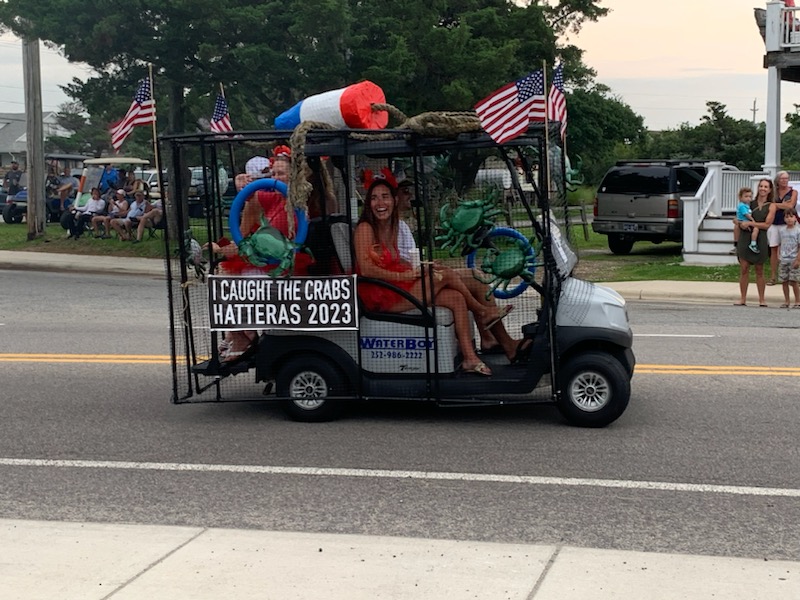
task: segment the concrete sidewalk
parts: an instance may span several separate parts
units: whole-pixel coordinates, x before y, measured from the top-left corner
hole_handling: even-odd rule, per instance
[[[673,599],[784,600],[800,598],[800,562],[664,554],[554,546],[422,539],[138,525],[9,520],[0,520],[0,545],[3,549],[0,572],[4,600],[98,599],[203,599],[238,598],[364,600],[383,598],[422,600],[500,599],[523,600],[647,600]]]
[[[108,273],[165,277],[165,264],[163,259],[133,258],[122,258],[111,256],[80,256],[65,254],[18,251],[0,251],[0,269],[13,269],[80,272],[89,273]],[[687,302],[721,304],[731,305],[739,299],[738,283],[683,281],[629,281],[601,283],[618,291],[626,300],[670,302]],[[769,306],[778,308],[783,302],[783,295],[781,285],[767,286],[766,297]],[[748,292],[748,305],[758,306],[755,283],[751,283]]]

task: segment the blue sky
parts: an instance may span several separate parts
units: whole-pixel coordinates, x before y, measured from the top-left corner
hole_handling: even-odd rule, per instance
[[[675,128],[685,121],[695,126],[706,112],[705,103],[713,100],[725,104],[731,117],[752,120],[754,102],[757,109],[756,120],[763,121],[766,116],[766,71],[762,67],[764,47],[753,18],[753,6],[766,6],[760,0],[671,0],[659,3],[640,0],[603,0],[602,4],[613,11],[596,23],[587,23],[577,36],[573,35],[565,40],[585,49],[584,61],[598,72],[597,80],[611,87],[613,92],[645,118],[645,125],[652,129]],[[22,112],[24,108],[20,42],[10,35],[0,36],[0,72],[6,74],[0,88],[0,112]],[[68,64],[57,52],[41,45],[43,108],[54,111],[67,99],[57,86],[71,82],[72,76],[84,79],[90,74],[84,66]],[[782,89],[782,114],[793,111],[793,103],[800,103],[800,84],[784,83]]]

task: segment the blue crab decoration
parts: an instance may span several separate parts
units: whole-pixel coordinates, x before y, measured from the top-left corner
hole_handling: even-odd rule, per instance
[[[435,238],[437,242],[442,241],[441,249],[449,249],[450,256],[454,256],[457,251],[461,250],[463,256],[468,254],[480,246],[493,227],[497,216],[502,214],[502,210],[496,206],[494,194],[487,198],[460,202],[454,211],[449,204],[445,204],[440,211],[440,225],[444,232]]]
[[[271,270],[266,274],[275,277],[284,276],[293,272],[295,253],[299,246],[284,236],[279,230],[272,226],[266,218],[261,216],[261,227],[253,233],[242,239],[238,247],[238,252],[241,257],[257,267],[265,267],[269,265],[275,265],[275,269]]]
[[[538,251],[533,242],[515,229],[507,228],[496,228],[490,232],[488,238],[503,238],[507,240],[511,239],[511,244],[500,249],[493,244],[488,248],[481,261],[480,268],[489,277],[481,277],[478,273],[473,274],[476,279],[489,286],[486,296],[487,300],[491,296],[506,299],[515,297],[522,293],[535,279],[536,258]],[[467,265],[475,271],[477,250],[468,255]],[[514,288],[508,289],[514,279],[522,279]]]

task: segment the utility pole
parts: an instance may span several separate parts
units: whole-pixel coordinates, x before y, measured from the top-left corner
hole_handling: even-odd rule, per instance
[[[44,235],[46,210],[43,121],[40,65],[39,40],[22,39],[22,61],[23,65],[27,147],[26,166],[28,185],[27,190],[28,198],[27,207],[28,241]]]
[[[753,114],[752,122],[755,124],[756,122],[756,114],[759,109],[756,107],[757,99],[754,99],[753,106],[754,107],[750,110]]]

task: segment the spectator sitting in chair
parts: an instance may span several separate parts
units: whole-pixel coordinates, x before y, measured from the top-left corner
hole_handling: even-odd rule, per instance
[[[78,207],[66,214],[62,222],[62,226],[66,226],[69,230],[68,240],[69,238],[79,239],[89,223],[93,220],[94,217],[101,214],[105,211],[106,203],[101,197],[99,188],[94,187],[91,191],[91,199],[82,207]]]
[[[108,203],[106,214],[99,215],[92,217],[91,226],[95,238],[108,239],[111,231],[110,222],[112,219],[124,217],[128,212],[129,204],[123,189],[118,189]],[[99,227],[103,226],[103,232],[101,236],[99,233]]]
[[[139,221],[144,214],[152,208],[149,203],[145,198],[144,192],[138,190],[134,195],[134,200],[130,205],[125,215],[110,220],[109,224],[112,229],[117,232],[120,239],[124,241],[131,241],[132,227],[138,227]]]
[[[154,227],[159,224],[163,216],[163,209],[158,205],[150,205],[150,209],[145,212],[138,221],[137,232],[136,238],[132,243],[137,243],[141,242],[145,229],[148,228]]]

